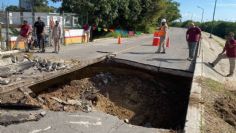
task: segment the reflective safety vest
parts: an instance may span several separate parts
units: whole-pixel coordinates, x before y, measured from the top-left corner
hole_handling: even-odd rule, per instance
[[[159,36],[161,37],[166,35],[166,29],[164,29],[168,27],[162,26],[161,27],[161,28],[159,32]]]

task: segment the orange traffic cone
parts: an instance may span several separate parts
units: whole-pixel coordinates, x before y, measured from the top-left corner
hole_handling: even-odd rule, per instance
[[[121,36],[118,36],[118,44],[121,44]]]

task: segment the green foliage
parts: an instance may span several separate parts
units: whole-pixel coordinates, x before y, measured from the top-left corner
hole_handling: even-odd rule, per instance
[[[18,6],[11,5],[7,7],[6,8],[7,11],[16,12],[20,11],[20,8],[19,10]]]
[[[34,8],[35,12],[53,12],[54,10],[54,8],[48,6],[48,0],[35,0],[35,4],[34,2],[35,7]],[[31,1],[33,0],[28,0]]]
[[[12,26],[9,27],[12,34],[10,35],[17,36],[19,35],[19,31],[17,31],[17,29]]]
[[[213,26],[213,34],[214,34],[220,37],[224,38],[226,34],[228,34],[230,32],[234,32],[236,35],[236,22],[232,22],[220,21],[215,21],[213,24],[214,28]],[[210,33],[211,31],[212,26],[212,22],[208,22],[202,23],[198,22],[194,22],[195,24],[195,25],[199,26],[202,30]],[[177,27],[183,27],[187,28],[189,24],[189,23],[193,22],[189,20],[188,21],[182,22],[176,22],[172,23],[171,27],[172,26]]]
[[[138,30],[143,27],[142,31],[150,32],[150,26],[157,26],[161,19],[165,18],[169,21],[173,21],[180,18],[179,3],[175,2],[172,0],[64,0],[62,5],[65,12],[70,12],[77,13],[82,19],[86,20],[88,15],[88,24],[95,24],[101,27],[111,27]],[[51,0],[54,2],[61,1],[59,0]],[[86,23],[86,21],[83,22]]]

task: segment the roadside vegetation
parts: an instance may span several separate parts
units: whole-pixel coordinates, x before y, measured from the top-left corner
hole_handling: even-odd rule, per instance
[[[225,35],[230,32],[234,32],[236,35],[236,22],[219,21],[215,21],[213,27],[214,25],[213,30],[213,34],[218,36],[222,38],[225,38]],[[203,31],[208,32],[210,33],[211,31],[212,22],[206,22],[202,23],[198,22],[194,22],[196,25],[200,27]],[[188,21],[182,22],[173,22],[171,25],[175,27],[182,27],[187,28],[189,24],[190,23],[193,21],[189,20]]]
[[[63,2],[62,9],[66,12],[70,12],[77,13],[83,22],[80,23],[86,23],[86,21],[91,25],[104,28],[121,29],[127,30],[149,32],[153,32],[153,27],[157,26],[162,18],[166,18],[169,23],[180,18],[181,17],[180,12],[178,8],[180,4],[172,0],[85,0],[67,0]],[[61,0],[51,0],[56,2]]]
[[[62,5],[63,6],[57,9],[48,6],[48,2],[51,1],[55,2],[59,2],[62,0],[35,0],[35,4],[34,9],[37,12],[42,12],[75,13],[78,15],[80,28],[87,23],[92,26],[98,29],[110,29],[114,30],[117,29],[126,31],[130,31],[148,33],[153,33],[156,29],[156,27],[160,25],[160,20],[164,18],[167,19],[167,22],[172,22],[180,18],[181,18],[179,7],[179,3],[173,0],[64,0]],[[93,37],[97,38],[102,37],[118,37],[116,36],[128,37],[128,34],[118,33],[110,33],[103,30],[99,30],[99,32],[93,33]],[[9,11],[26,11],[25,9],[21,9],[16,6],[10,6],[6,8]],[[31,2],[31,0],[28,1]]]
[[[198,79],[198,83],[201,85],[202,89],[202,96],[204,105],[203,122],[201,129],[202,133],[235,133],[236,131],[236,108],[235,110],[236,104],[236,88],[234,88],[230,85],[226,83],[227,84],[223,84],[208,78],[204,78],[202,77]]]

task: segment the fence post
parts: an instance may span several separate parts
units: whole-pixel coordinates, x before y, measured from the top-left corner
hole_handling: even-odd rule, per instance
[[[9,13],[6,9],[5,13],[6,21],[6,44],[7,50],[10,50],[9,41]]]

